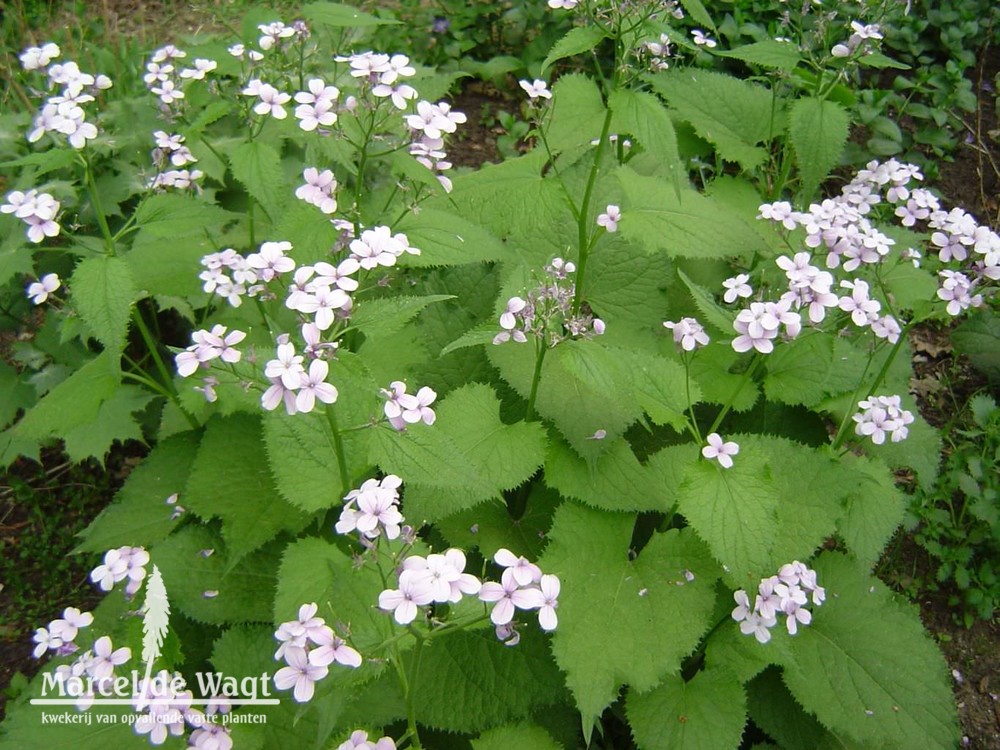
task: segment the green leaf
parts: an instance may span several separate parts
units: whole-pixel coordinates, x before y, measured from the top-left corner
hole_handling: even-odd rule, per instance
[[[565,438],[580,455],[594,457],[601,454],[641,413],[631,386],[631,378],[619,355],[603,347],[594,340],[574,340],[561,343],[546,354],[538,387],[535,406],[538,413],[553,422]],[[487,347],[487,355],[508,383],[524,398],[529,398],[535,361],[533,346],[509,344]],[[589,439],[599,430],[604,430],[608,440]]]
[[[585,151],[593,148],[590,142],[600,136],[606,111],[599,88],[593,80],[580,74],[572,73],[561,77],[553,88],[552,106],[547,125],[546,135],[549,146],[555,153]]]
[[[118,353],[122,351],[127,333],[132,303],[135,297],[135,288],[129,266],[122,258],[104,256],[84,259],[76,267],[69,283],[72,293],[72,301],[84,321],[99,341],[111,352]]]
[[[451,299],[455,299],[455,295],[430,295],[421,297],[397,296],[368,300],[358,304],[351,316],[352,327],[356,326],[369,338],[388,336],[403,329],[407,323],[429,305]]]
[[[330,2],[318,2],[305,5],[301,11],[303,16],[314,23],[335,28],[361,28],[382,25],[399,24],[397,20],[380,18],[348,5]]]
[[[626,133],[632,134],[639,142],[657,165],[654,173],[671,181],[679,193],[681,182],[681,163],[672,121],[659,100],[653,94],[626,89],[615,89],[609,98],[609,106],[613,113],[611,130],[621,136]]]
[[[700,750],[707,747],[716,750],[734,749],[739,747],[747,717],[746,697],[742,684],[725,668],[700,671],[687,683],[681,676],[668,675],[658,687],[647,693],[629,692],[626,709],[630,727],[640,750]]]
[[[0,244],[0,284],[6,284],[11,279],[20,274],[31,274],[33,270],[32,256],[33,251],[23,240],[21,234],[14,234],[14,231],[20,232],[20,228],[16,228],[7,235],[7,240]],[[8,223],[13,227],[13,221],[3,222]]]
[[[247,556],[235,567],[230,564],[221,540],[205,527],[190,523],[150,550],[151,559],[160,569],[173,606],[197,622],[217,625],[232,623],[269,621],[280,547],[272,544]],[[212,550],[206,557],[203,551]]]
[[[635,560],[629,554],[635,516],[587,509],[567,503],[557,509],[546,554],[539,563],[543,570],[558,575],[562,584],[559,613],[561,625],[555,632],[552,651],[583,716],[584,726],[589,726],[615,698],[625,681],[640,691],[652,689],[668,674],[679,674],[681,660],[691,652],[708,628],[715,599],[714,584],[719,572],[706,549],[689,530],[656,533]],[[685,582],[685,570],[695,575],[691,582]]]
[[[802,59],[796,44],[792,42],[781,42],[774,40],[764,40],[739,47],[733,50],[719,51],[713,53],[718,56],[736,58],[752,65],[789,72],[793,70]]]
[[[229,154],[230,163],[235,177],[246,189],[249,194],[261,205],[273,222],[277,222],[281,217],[282,210],[290,191],[284,180],[279,153],[274,147],[260,140],[239,143]]]
[[[36,177],[40,177],[51,172],[67,167],[76,163],[77,157],[77,151],[70,148],[50,148],[44,151],[29,154],[17,159],[0,163],[0,168],[33,167]]]
[[[767,373],[764,382],[764,389],[769,399],[789,404],[799,404],[809,407],[816,407],[826,398],[834,394],[827,388],[828,376],[833,368],[833,339],[821,332],[807,333],[779,346],[766,360]]]
[[[339,239],[339,231],[331,222],[328,217],[320,212],[318,208],[297,200],[293,204],[284,206],[280,215],[275,222],[273,236],[292,243],[293,255],[298,266],[323,261],[329,261],[331,249]]]
[[[124,385],[116,390],[112,396],[101,404],[96,418],[93,424],[81,425],[65,432],[63,436],[65,450],[68,456],[76,463],[93,457],[102,463],[115,442],[124,442],[128,440],[144,441],[142,428],[138,420],[134,415],[145,408],[157,396],[138,386]]]
[[[563,496],[577,499],[592,507],[613,511],[653,511],[668,512],[673,506],[676,498],[662,489],[658,475],[639,463],[625,439],[618,439],[609,446],[606,452],[589,465],[561,440],[552,443],[545,464],[545,481],[548,486],[559,491]]]
[[[510,750],[510,748],[523,748],[533,750],[564,750],[563,745],[559,744],[543,729],[535,725],[522,724],[495,728],[481,734],[479,738],[472,741],[473,750]]]
[[[848,747],[845,743],[839,742],[812,716],[804,711],[789,692],[780,677],[780,670],[771,668],[757,676],[748,686],[748,703],[749,713],[754,723],[787,750],[831,750]]]
[[[700,0],[680,0],[680,4],[691,18],[699,24],[708,27],[714,31],[716,27],[710,15]]]
[[[213,204],[186,195],[174,194],[161,194],[152,196],[140,204],[135,215],[136,224],[145,232],[156,237],[176,238],[177,235],[196,231],[202,234],[205,228],[221,225],[238,217]]]
[[[662,251],[671,257],[722,258],[737,256],[748,256],[755,252],[766,253],[768,249],[762,240],[745,222],[726,211],[721,211],[717,202],[685,187],[678,195],[673,186],[657,178],[642,176],[624,166],[616,171],[626,199],[622,208],[623,218],[619,229],[625,238],[643,244],[649,252]]]
[[[910,412],[914,417],[914,421],[908,425],[908,437],[899,443],[888,440],[882,445],[874,445],[869,438],[864,438],[866,452],[883,460],[892,468],[911,468],[916,471],[919,484],[925,490],[930,491],[936,484],[940,468],[942,440],[937,430],[927,423],[921,414],[913,396],[905,392],[902,396],[902,407]]]
[[[791,657],[784,661],[784,681],[797,701],[831,731],[847,736],[865,747],[928,748],[954,748],[960,738],[947,665],[942,654],[924,631],[915,607],[899,603],[878,579],[867,576],[862,566],[841,555],[825,554],[814,563],[819,582],[828,592],[823,607],[815,607],[812,623],[789,640]]]
[[[175,236],[161,237],[141,231],[132,248],[124,258],[131,272],[134,285],[140,296],[158,294],[203,299],[202,282],[198,277],[201,257],[216,251],[216,245],[205,235],[187,235],[182,242]]]
[[[950,335],[956,351],[969,357],[973,364],[992,381],[1000,383],[1000,317],[988,310],[977,310],[968,316]]]
[[[442,430],[419,424],[399,433],[390,427],[380,427],[372,430],[369,459],[387,473],[394,473],[413,483],[435,487],[440,486],[472,491],[488,496],[490,489],[477,475],[474,468],[465,458],[460,449]]]
[[[801,182],[801,195],[805,198],[812,196],[831,170],[838,164],[847,140],[849,128],[849,117],[846,111],[834,101],[810,97],[795,99],[790,108],[788,130]]]
[[[337,507],[341,504],[341,491],[350,480],[340,476],[332,433],[325,420],[275,412],[265,416],[263,426],[265,444],[269,461],[280,495],[294,506],[308,512]]]
[[[734,580],[744,584],[772,574],[776,568],[769,549],[779,500],[767,469],[766,456],[752,451],[739,440],[740,452],[734,459],[734,467],[725,469],[712,462],[702,460],[689,468],[679,491],[679,509],[699,536],[707,542],[716,558],[730,569]]]
[[[215,517],[222,519],[222,532],[231,565],[272,539],[282,531],[297,532],[309,521],[307,516],[281,499],[270,473],[261,434],[261,420],[246,414],[237,414],[229,417],[214,417],[208,423],[185,490],[180,499],[182,505],[205,520]]]
[[[550,65],[558,60],[593,50],[608,36],[602,28],[595,25],[587,25],[573,28],[556,42],[542,63],[540,70],[542,76]]]
[[[635,381],[635,387],[639,403],[654,424],[671,426],[678,432],[683,432],[687,423],[688,397],[692,406],[701,401],[701,392],[697,383],[689,381],[683,366],[675,360],[661,356],[633,353]]]
[[[178,520],[171,520],[173,508],[165,502],[168,497],[183,490],[197,451],[198,437],[197,433],[187,432],[161,441],[138,467],[130,472],[128,478],[111,503],[79,534],[80,542],[73,552],[100,552],[126,545],[150,546],[164,539],[177,526]]]
[[[10,431],[14,437],[42,440],[52,436],[59,436],[76,427],[93,423],[97,417],[102,404],[113,395],[120,382],[119,353],[106,350],[83,366],[48,392]]]
[[[533,626],[524,628],[517,648],[506,647],[496,639],[493,629],[456,633],[434,644],[433,657],[428,653],[422,661],[419,675],[421,688],[415,696],[415,709],[423,725],[455,732],[475,732],[497,725],[528,718],[533,713],[564,698],[562,678],[550,655],[545,637]]]
[[[408,255],[401,259],[401,264],[410,267],[425,267],[486,262],[503,259],[507,252],[500,241],[484,228],[451,212],[422,207],[419,213],[409,213],[393,230],[405,233],[412,245],[421,249],[420,256]]]
[[[678,269],[678,275],[688,289],[704,321],[713,326],[725,335],[732,335],[735,316],[732,312],[721,306],[710,292],[691,280],[683,270]]]
[[[879,69],[889,68],[899,70],[910,70],[911,66],[891,58],[877,51],[873,51],[860,56],[857,60],[861,66]]]
[[[879,460],[847,454],[844,458],[843,470],[853,473],[855,486],[844,498],[844,508],[843,515],[838,524],[838,530],[848,548],[865,568],[870,570],[878,560],[887,542],[903,520],[906,507],[906,498],[896,486],[890,470]]]
[[[743,169],[750,170],[760,165],[767,157],[766,150],[756,145],[773,137],[779,125],[772,92],[767,89],[725,74],[690,68],[684,68],[657,73],[648,79],[656,91],[663,96],[682,118],[691,124],[699,135],[714,145],[719,155],[725,160],[738,162]]]

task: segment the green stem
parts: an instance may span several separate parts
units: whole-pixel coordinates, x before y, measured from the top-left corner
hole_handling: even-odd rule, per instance
[[[529,396],[525,417],[526,422],[534,421],[535,417],[535,404],[539,382],[541,377],[542,367],[546,353],[548,348],[544,341],[539,341],[535,344],[538,348],[536,355],[536,359]]]
[[[247,209],[249,237],[250,248],[256,248],[255,233],[255,200],[248,192],[247,197],[248,202]]]
[[[729,399],[708,430],[706,434],[711,434],[716,432],[724,419],[732,408],[735,401],[745,386],[752,378],[763,361],[763,357],[757,352],[755,352],[751,363],[744,374],[740,382]]]
[[[105,240],[106,248],[106,255],[111,256],[116,255],[114,237],[111,232],[101,203],[100,198],[89,162],[85,157],[81,157],[83,163],[85,174],[85,181],[92,206],[96,214],[97,220]]]
[[[141,312],[137,306],[132,309],[132,319],[135,323],[146,346],[163,381],[163,385],[170,398],[176,405],[193,429],[198,429],[200,426],[196,418],[185,409],[181,403],[171,375],[159,352],[157,343],[146,324]]]
[[[695,417],[691,395],[690,363],[686,352],[684,352],[682,358],[685,370],[685,388],[687,407],[690,423],[690,429],[698,445],[703,445],[704,442],[702,437]]]
[[[408,733],[411,737],[411,748],[421,748],[416,719],[415,702],[416,686],[424,644],[423,638],[418,638],[414,647],[411,670],[408,681],[408,688],[406,697]]]
[[[334,445],[337,462],[342,484],[341,492],[341,496],[346,495],[350,490],[350,477],[348,472],[342,437],[338,426],[333,404],[328,404],[326,408],[326,413],[333,435]]]
[[[583,293],[586,275],[587,262],[590,252],[590,245],[588,239],[590,203],[610,129],[612,117],[612,111],[609,106],[606,112],[599,141],[594,158],[594,162],[591,168],[583,199],[577,219],[579,256],[577,268],[575,292],[572,309],[574,314],[578,314],[583,297]]]

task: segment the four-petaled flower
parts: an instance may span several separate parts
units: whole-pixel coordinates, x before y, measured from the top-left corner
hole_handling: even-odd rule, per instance
[[[711,433],[706,437],[708,445],[702,447],[702,454],[705,458],[717,460],[720,465],[725,468],[731,468],[733,464],[732,456],[739,454],[739,445],[735,442],[724,442],[718,433]]]

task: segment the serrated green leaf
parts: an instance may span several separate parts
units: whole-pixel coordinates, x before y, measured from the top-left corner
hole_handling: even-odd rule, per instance
[[[314,23],[335,28],[358,28],[398,24],[399,21],[377,17],[348,5],[330,2],[317,2],[305,5],[302,9],[302,15]]]
[[[523,724],[496,728],[483,733],[478,739],[472,741],[473,750],[510,750],[510,748],[523,748],[533,750],[563,750],[564,746],[558,743],[542,728],[534,725]]]
[[[678,275],[688,289],[697,307],[705,322],[727,335],[731,335],[735,314],[719,305],[710,292],[691,280],[683,270],[678,269]]]
[[[101,404],[97,417],[92,424],[78,426],[65,432],[63,436],[65,450],[70,459],[77,462],[93,457],[102,463],[114,443],[130,440],[143,441],[144,437],[141,426],[134,415],[145,408],[156,396],[144,389],[135,386],[123,385],[116,390],[112,396]]]
[[[773,40],[764,40],[739,47],[733,50],[717,51],[713,54],[718,56],[738,59],[753,65],[790,72],[796,67],[801,60],[797,45],[793,42],[784,42]]]
[[[700,135],[715,146],[718,154],[725,160],[738,162],[742,168],[749,170],[759,166],[767,157],[766,150],[757,145],[771,138],[779,127],[780,110],[775,104],[772,92],[760,86],[724,74],[706,70],[684,68],[662,72],[647,78],[654,89],[665,98],[680,117],[690,123]]]
[[[853,743],[846,744],[836,739],[812,716],[804,711],[791,695],[781,679],[779,670],[771,668],[756,677],[747,686],[749,714],[756,725],[761,728],[785,750],[829,750],[839,749],[863,750]]]
[[[420,673],[421,688],[416,695],[415,708],[422,724],[450,731],[475,732],[497,725],[528,718],[532,713],[561,700],[564,692],[561,676],[549,653],[545,637],[533,626],[524,628],[517,648],[507,648],[496,639],[492,629],[457,633],[434,644],[433,658],[422,659]]]
[[[584,726],[589,726],[616,697],[622,684],[627,682],[637,690],[649,690],[668,674],[678,674],[681,660],[691,652],[709,625],[715,598],[714,584],[719,572],[706,549],[688,529],[656,534],[634,561],[628,554],[635,519],[634,515],[612,514],[564,503],[556,512],[546,553],[539,563],[543,570],[558,575],[562,583],[559,612],[560,626],[553,637],[553,652],[583,716]],[[695,574],[692,582],[685,582],[685,570]]]
[[[122,258],[103,256],[85,259],[77,265],[69,282],[74,305],[87,325],[99,341],[111,352],[118,353],[123,348],[127,332],[132,303],[135,297],[134,283],[129,266]]]
[[[201,257],[216,251],[216,247],[206,236],[193,234],[179,242],[177,237],[160,237],[146,233],[139,233],[133,247],[124,258],[130,269],[136,290],[140,293],[186,297],[195,296],[203,300],[202,281],[197,277]]]
[[[660,486],[657,475],[639,463],[625,439],[618,439],[611,444],[601,456],[589,464],[562,441],[553,441],[545,462],[545,481],[548,486],[559,491],[563,496],[577,499],[592,507],[613,511],[668,511],[676,500]]]
[[[887,542],[903,520],[906,507],[906,499],[894,483],[890,470],[880,460],[856,456],[849,454],[844,457],[843,470],[852,473],[856,485],[843,499],[843,514],[838,523],[838,530],[848,548],[865,568],[870,570],[880,556]]]
[[[101,512],[79,536],[80,541],[74,552],[101,552],[122,546],[150,546],[164,539],[178,525],[178,519],[171,519],[173,508],[165,502],[168,497],[183,490],[196,455],[199,439],[198,433],[188,432],[171,437],[158,443],[145,460],[130,473],[125,483],[115,496],[114,501]]]
[[[442,430],[418,424],[400,433],[387,426],[372,430],[369,456],[369,460],[380,467],[384,472],[396,474],[415,484],[447,487],[472,491],[489,497],[489,487],[478,476],[457,445]]]
[[[975,366],[994,382],[1000,381],[1000,317],[988,310],[978,310],[969,315],[952,333],[952,343],[957,351],[968,356]]]
[[[271,544],[247,556],[235,567],[230,565],[222,541],[204,526],[190,523],[150,550],[151,559],[160,569],[173,606],[197,622],[218,625],[233,623],[269,621],[281,543]],[[212,554],[202,554],[210,549]]]
[[[273,235],[291,243],[293,247],[293,255],[297,264],[302,265],[330,260],[330,250],[338,241],[340,232],[331,222],[329,217],[319,211],[316,207],[297,200],[291,205],[284,206],[280,215],[276,220]]]
[[[698,23],[715,31],[716,27],[710,15],[700,0],[680,0],[681,5],[690,17]]]
[[[832,169],[838,164],[847,139],[849,128],[849,117],[846,111],[834,101],[810,97],[795,99],[790,108],[788,130],[801,182],[801,194],[804,199],[810,198]]]
[[[607,33],[601,28],[595,25],[587,25],[573,28],[555,43],[543,62],[540,69],[542,76],[551,64],[561,59],[593,50],[607,37]]]
[[[118,353],[106,350],[50,390],[35,406],[28,410],[20,421],[10,430],[13,437],[42,440],[52,436],[58,436],[71,429],[93,423],[99,412],[101,404],[113,395],[119,385],[120,373]]]
[[[833,367],[833,341],[831,337],[820,332],[804,334],[778,347],[766,360],[767,372],[764,382],[764,389],[769,399],[789,404],[799,404],[810,407],[815,407],[832,394],[827,387],[828,376]]]
[[[222,536],[225,541],[230,565],[234,565],[247,554],[257,549],[283,531],[297,532],[309,521],[308,516],[286,502],[280,497],[270,472],[261,433],[261,421],[247,414],[237,414],[229,417],[215,417],[208,422],[185,490],[180,500],[184,507],[206,520],[215,517],[222,519]]]
[[[256,140],[238,144],[228,155],[233,174],[255,200],[261,205],[273,222],[277,222],[281,217],[282,210],[290,191],[284,180],[279,153],[274,147],[260,140]]]
[[[866,576],[863,567],[842,555],[824,554],[813,565],[820,583],[828,595],[822,607],[815,607],[812,622],[789,641],[790,658],[784,660],[784,681],[797,701],[828,728],[868,747],[945,749],[955,747],[960,737],[946,660],[922,627],[915,607],[899,603],[877,579]]]
[[[606,111],[598,86],[591,78],[578,74],[569,74],[561,77],[553,88],[552,108],[547,123],[546,137],[550,148],[556,153],[590,149],[592,141],[600,136]]]
[[[911,468],[916,471],[919,485],[929,492],[936,484],[940,468],[942,441],[938,431],[927,423],[921,414],[913,396],[904,392],[901,396],[903,409],[908,410],[914,417],[913,422],[907,426],[908,434],[905,440],[898,442],[887,441],[882,445],[875,445],[865,438],[865,450],[868,454],[882,459],[892,468]]]
[[[291,416],[276,412],[265,416],[263,424],[265,444],[270,465],[282,498],[308,513],[341,505],[341,491],[350,480],[340,476],[331,428],[324,420]]]
[[[574,340],[562,343],[547,353],[539,382],[535,406],[539,414],[553,422],[565,438],[581,456],[599,456],[641,413],[631,386],[631,379],[619,356],[592,340]],[[529,398],[535,360],[533,346],[509,344],[487,347],[487,355],[506,380],[523,398]],[[605,430],[607,441],[589,439],[599,430]],[[609,394],[616,394],[613,400],[608,399]]]
[[[682,189],[679,197],[673,186],[657,178],[639,175],[624,165],[617,170],[618,179],[627,199],[622,207],[623,218],[619,230],[625,238],[643,245],[649,252],[662,251],[671,257],[718,258],[747,255],[757,252],[767,253],[767,247],[756,233],[744,222],[728,212],[721,211],[713,200],[687,188]]]
[[[654,424],[671,426],[678,432],[683,432],[687,423],[687,412],[689,407],[701,402],[701,392],[697,383],[690,381],[684,367],[677,361],[660,356],[636,353],[632,355],[634,363],[635,389],[639,403]]]
[[[653,690],[645,693],[629,692],[626,709],[630,727],[640,750],[700,750],[706,748],[725,750],[739,747],[747,717],[746,696],[742,685],[732,673],[722,668],[699,672],[688,682],[679,676],[669,675]]]
[[[500,241],[484,228],[451,212],[423,207],[420,212],[410,214],[393,229],[406,234],[411,244],[422,251],[419,256],[407,255],[401,259],[401,265],[417,267],[456,265],[494,261],[504,258],[507,252]]]
[[[655,95],[630,89],[615,89],[609,98],[609,106],[613,113],[611,131],[620,135],[628,133],[637,139],[647,153],[654,157],[656,171],[652,173],[669,180],[680,192],[682,170],[673,124],[665,109]]]
[[[162,194],[152,196],[141,203],[134,217],[137,225],[145,232],[155,237],[172,237],[176,239],[177,235],[196,231],[203,234],[205,228],[222,225],[239,217],[213,204],[186,195],[172,194]]]
[[[351,317],[352,327],[357,327],[369,338],[388,336],[401,330],[413,318],[429,305],[456,298],[454,295],[430,295],[421,297],[397,296],[368,300],[358,304]]]
[[[22,239],[20,235],[12,233],[7,235],[7,239],[0,247],[0,284],[6,284],[11,279],[20,274],[31,274],[33,269],[32,260],[33,251]]]

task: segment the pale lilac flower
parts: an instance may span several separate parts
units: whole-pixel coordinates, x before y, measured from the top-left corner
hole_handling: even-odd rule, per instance
[[[506,548],[499,548],[494,556],[494,561],[507,570],[511,570],[515,580],[519,586],[528,586],[539,581],[543,575],[540,568],[522,556],[518,556]]]
[[[57,650],[61,648],[64,643],[61,637],[57,634],[46,628],[37,628],[33,636],[33,640],[36,644],[32,653],[33,657],[37,659],[41,658],[48,650]]]
[[[90,574],[91,581],[98,584],[102,591],[110,591],[115,584],[125,579],[127,572],[129,559],[122,554],[121,549],[111,549],[105,555],[102,564],[97,566]]]
[[[161,82],[159,86],[154,86],[150,89],[153,94],[157,95],[161,102],[168,105],[172,104],[176,101],[185,98],[184,92],[178,89],[172,80],[166,80]]]
[[[43,276],[39,281],[30,283],[27,288],[26,294],[34,305],[39,305],[44,303],[52,293],[61,286],[61,282],[57,274],[50,273]]]
[[[408,101],[418,98],[419,95],[416,89],[407,84],[399,83],[392,85],[384,83],[380,83],[373,87],[372,92],[373,96],[381,98],[388,97],[396,108],[402,110],[406,109],[408,105]]]
[[[686,351],[694,351],[697,347],[707,345],[711,340],[698,321],[694,318],[686,317],[677,322],[669,321],[662,322],[664,327],[673,331],[673,341]]]
[[[606,211],[597,217],[596,222],[599,226],[604,227],[608,233],[614,233],[617,231],[618,223],[621,219],[621,213],[620,208],[616,205],[610,204],[606,206]]]
[[[265,369],[265,376],[269,378],[280,378],[285,388],[291,390],[298,389],[305,371],[303,365],[303,356],[295,354],[294,345],[289,342],[279,343],[276,349],[276,358],[267,363]]]
[[[376,741],[368,741],[368,733],[362,730],[357,730],[351,733],[350,738],[338,746],[336,750],[396,750],[395,742],[389,737],[383,737]]]
[[[773,349],[773,339],[777,337],[780,321],[760,302],[753,302],[748,309],[743,310],[738,313],[733,323],[734,330],[739,334],[732,342],[733,349],[738,352],[746,352],[752,349],[764,354],[770,353]]]
[[[93,644],[93,659],[89,662],[87,672],[97,679],[107,679],[113,675],[114,668],[128,662],[131,658],[131,648],[123,647],[115,650],[109,637],[104,635]]]
[[[19,57],[22,67],[26,71],[38,70],[47,67],[53,59],[60,56],[61,52],[59,47],[55,43],[49,42],[39,47],[30,47],[23,51]]]
[[[405,570],[399,574],[398,584],[400,589],[393,590],[387,589],[380,593],[378,604],[380,609],[387,611],[392,610],[397,623],[404,625],[408,624],[416,618],[418,607],[430,604],[433,600],[433,593],[432,588],[428,581],[417,572]]]
[[[487,582],[482,585],[478,596],[481,601],[495,603],[490,615],[491,621],[496,625],[505,625],[511,622],[515,612],[515,608],[525,610],[535,609],[544,605],[543,595],[538,588],[523,588],[515,577],[515,570],[509,567],[505,569],[501,577],[501,583]]]
[[[753,295],[753,291],[748,282],[750,278],[748,274],[738,274],[737,276],[724,280],[723,285],[726,290],[723,297],[724,301],[731,304],[739,298],[747,298]]]
[[[840,286],[851,290],[851,295],[840,297],[839,306],[841,310],[851,313],[851,317],[854,324],[860,327],[870,325],[877,319],[881,304],[876,300],[872,300],[869,295],[869,287],[867,282],[861,279],[852,281],[845,280],[841,282]]]
[[[957,316],[963,311],[971,307],[978,307],[982,305],[983,297],[978,294],[972,295],[976,285],[976,281],[970,281],[966,275],[959,272],[945,270],[938,273],[942,280],[937,295],[940,299],[947,302],[946,311],[953,316]]]
[[[509,299],[503,313],[502,313],[499,320],[501,328],[509,331],[514,329],[517,323],[516,314],[522,311],[528,303],[525,300],[516,296]]]
[[[195,67],[191,68],[186,68],[180,71],[180,77],[186,79],[199,80],[203,80],[207,73],[214,71],[217,67],[217,62],[209,59],[198,58],[193,61]]]
[[[286,256],[286,252],[292,249],[292,243],[285,241],[280,242],[263,242],[258,253],[249,254],[246,259],[247,264],[258,272],[258,277],[265,282],[271,281],[276,275],[294,270],[295,266],[294,260]]]
[[[892,442],[900,442],[908,436],[908,425],[914,421],[914,415],[907,410],[902,409],[900,396],[872,396],[857,404],[862,411],[853,415],[852,419],[856,424],[855,431],[857,435],[870,437],[877,446],[883,444],[886,436],[890,436]]]
[[[732,456],[739,454],[739,445],[734,442],[724,442],[718,433],[710,433],[706,439],[709,444],[702,448],[702,455],[707,459],[715,459],[723,467],[728,469],[733,466]]]
[[[345,506],[335,527],[336,532],[343,534],[350,533],[356,530],[369,539],[375,539],[384,531],[388,539],[398,538],[401,532],[400,525],[404,520],[398,511],[399,494],[398,490],[402,483],[400,477],[391,474],[385,476],[382,480],[370,479],[365,481],[360,488],[351,490],[345,497]]]
[[[519,85],[526,93],[531,100],[535,100],[539,98],[551,99],[552,93],[548,90],[546,81],[539,79],[535,79],[534,81],[520,80]]]
[[[540,576],[539,587],[542,597],[542,603],[538,615],[539,623],[543,630],[548,631],[556,630],[558,619],[555,611],[558,606],[558,598],[560,591],[560,581],[557,576],[548,574]]]
[[[323,403],[332,404],[337,400],[338,392],[334,386],[325,382],[328,372],[329,364],[323,359],[314,359],[310,364],[308,371],[302,378],[296,398],[296,408],[298,412],[305,413],[311,412],[317,399]]]
[[[381,393],[387,400],[384,406],[384,412],[392,427],[398,430],[404,430],[408,424],[415,424],[422,421],[426,425],[433,425],[437,417],[433,410],[428,407],[436,398],[436,394],[433,390],[426,386],[419,389],[415,395],[406,394],[406,385],[401,381],[393,381],[388,389],[382,389]]]
[[[63,612],[62,618],[54,620],[49,624],[49,631],[67,643],[74,641],[78,633],[79,629],[87,627],[93,623],[93,616],[90,612],[82,613],[78,608],[70,607],[66,607]]]
[[[331,169],[320,172],[317,168],[309,167],[303,171],[303,178],[307,181],[296,189],[295,195],[300,199],[319,208],[324,214],[333,214],[337,208],[337,203],[334,193],[337,187],[337,182]]]
[[[362,663],[362,658],[359,652],[346,644],[344,640],[335,635],[331,628],[325,626],[315,635],[310,638],[318,647],[309,651],[308,660],[311,665],[323,667],[327,666],[334,662],[354,668],[360,667]]]
[[[717,42],[713,39],[705,35],[705,33],[699,29],[693,29],[691,32],[695,45],[704,46],[711,49],[717,46]]]
[[[273,676],[273,681],[276,688],[283,690],[293,689],[293,695],[295,700],[300,703],[308,702],[313,696],[316,682],[326,677],[329,671],[326,666],[311,664],[305,649],[293,648],[288,648],[284,655],[288,666],[279,669]]]
[[[341,91],[335,86],[326,84],[325,80],[318,78],[313,78],[307,81],[307,91],[303,91],[297,92],[294,96],[295,101],[300,104],[314,105],[318,107],[332,108],[339,97]]]
[[[786,201],[779,201],[768,204],[763,204],[759,206],[759,213],[758,218],[769,220],[782,225],[785,229],[792,230],[798,226],[799,215],[792,208],[791,204]]]

